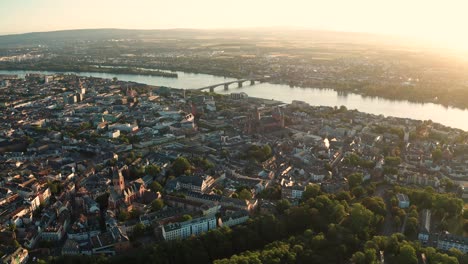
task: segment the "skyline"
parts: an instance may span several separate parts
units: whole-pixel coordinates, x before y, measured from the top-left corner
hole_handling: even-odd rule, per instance
[[[360,0],[354,1],[331,0],[324,3],[319,1],[293,0],[287,3],[262,0],[253,1],[241,0],[235,2],[210,0],[190,1],[185,0],[165,1],[136,0],[131,2],[119,0],[115,1],[107,0],[96,1],[82,0],[79,4],[68,1],[50,0],[35,1],[31,0],[5,1],[0,3],[0,34],[4,35],[9,34],[76,29],[115,28],[136,29],[160,29],[183,28],[206,29],[274,27],[296,27],[309,29],[351,32],[361,32],[404,37],[420,40],[433,45],[456,49],[468,49],[468,38],[461,34],[468,23],[468,19],[463,13],[468,4],[458,0],[440,1],[426,1],[416,0],[409,3],[403,0],[387,1]]]

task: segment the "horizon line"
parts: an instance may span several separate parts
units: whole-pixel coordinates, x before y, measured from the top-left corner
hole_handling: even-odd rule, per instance
[[[181,30],[194,30],[205,31],[228,30],[252,30],[271,29],[296,30],[301,30],[323,32],[347,33],[356,34],[361,34],[381,36],[402,37],[401,35],[378,33],[373,32],[357,31],[350,31],[331,29],[319,29],[311,27],[297,26],[254,26],[250,27],[216,27],[202,28],[180,27],[154,28],[129,28],[107,27],[85,28],[80,28],[58,29],[39,31],[12,32],[0,32],[0,37],[6,36],[30,34],[47,33],[70,31],[98,30],[118,30],[151,31],[162,30],[160,31]]]

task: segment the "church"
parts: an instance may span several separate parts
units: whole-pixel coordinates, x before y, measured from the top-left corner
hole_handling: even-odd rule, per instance
[[[144,182],[140,179],[136,180],[132,182],[126,186],[125,181],[123,174],[124,171],[128,171],[128,167],[126,165],[121,168],[115,167],[111,168],[112,178],[112,188],[110,189],[109,202],[109,209],[113,209],[123,206],[127,207],[131,205],[133,201],[143,196],[145,189],[146,191]]]

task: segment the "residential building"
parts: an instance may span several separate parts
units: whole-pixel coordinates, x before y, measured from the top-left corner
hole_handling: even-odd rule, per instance
[[[407,195],[405,194],[399,193],[395,196],[397,196],[398,204],[399,207],[402,208],[408,208],[410,204],[410,201]]]
[[[288,186],[282,187],[282,198],[285,199],[301,199],[304,191],[305,191],[306,187],[304,186],[300,186],[296,185],[294,186]]]
[[[179,223],[173,223],[163,226],[162,231],[163,236],[165,240],[169,240],[182,239],[187,238],[193,235],[198,235],[209,230],[217,228],[216,221],[216,217],[212,216],[210,217],[203,217]]]
[[[466,237],[458,236],[446,233],[447,234],[441,234],[437,235],[436,244],[437,248],[440,249],[448,251],[449,249],[454,248],[459,250],[464,253],[468,253],[468,238]]]
[[[245,222],[249,219],[249,214],[247,211],[241,210],[240,211],[236,211],[229,214],[227,214],[220,219],[220,226],[225,226],[229,227],[241,224]]]
[[[428,209],[424,209],[422,212],[421,219],[421,225],[420,230],[418,235],[418,239],[424,244],[428,242],[430,236],[431,218],[431,210]]]

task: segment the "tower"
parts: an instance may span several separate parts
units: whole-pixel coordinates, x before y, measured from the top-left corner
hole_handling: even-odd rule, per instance
[[[122,173],[121,170],[118,169],[118,167],[113,167],[113,172],[112,181],[114,188],[115,191],[119,194],[121,194],[125,187],[124,178]]]
[[[280,127],[283,128],[285,127],[285,119],[284,114],[280,107],[276,107],[272,115],[275,119]]]
[[[197,108],[196,106],[192,101],[190,105],[191,105],[191,112],[193,116],[196,116],[197,114]]]
[[[255,107],[255,111],[254,115],[255,121],[259,122],[261,118],[261,114],[259,109],[257,108],[259,107]]]
[[[405,143],[409,142],[410,133],[408,127],[405,127],[404,132],[404,141]]]
[[[285,117],[283,112],[281,112],[280,117],[280,124],[281,128],[285,128]]]

